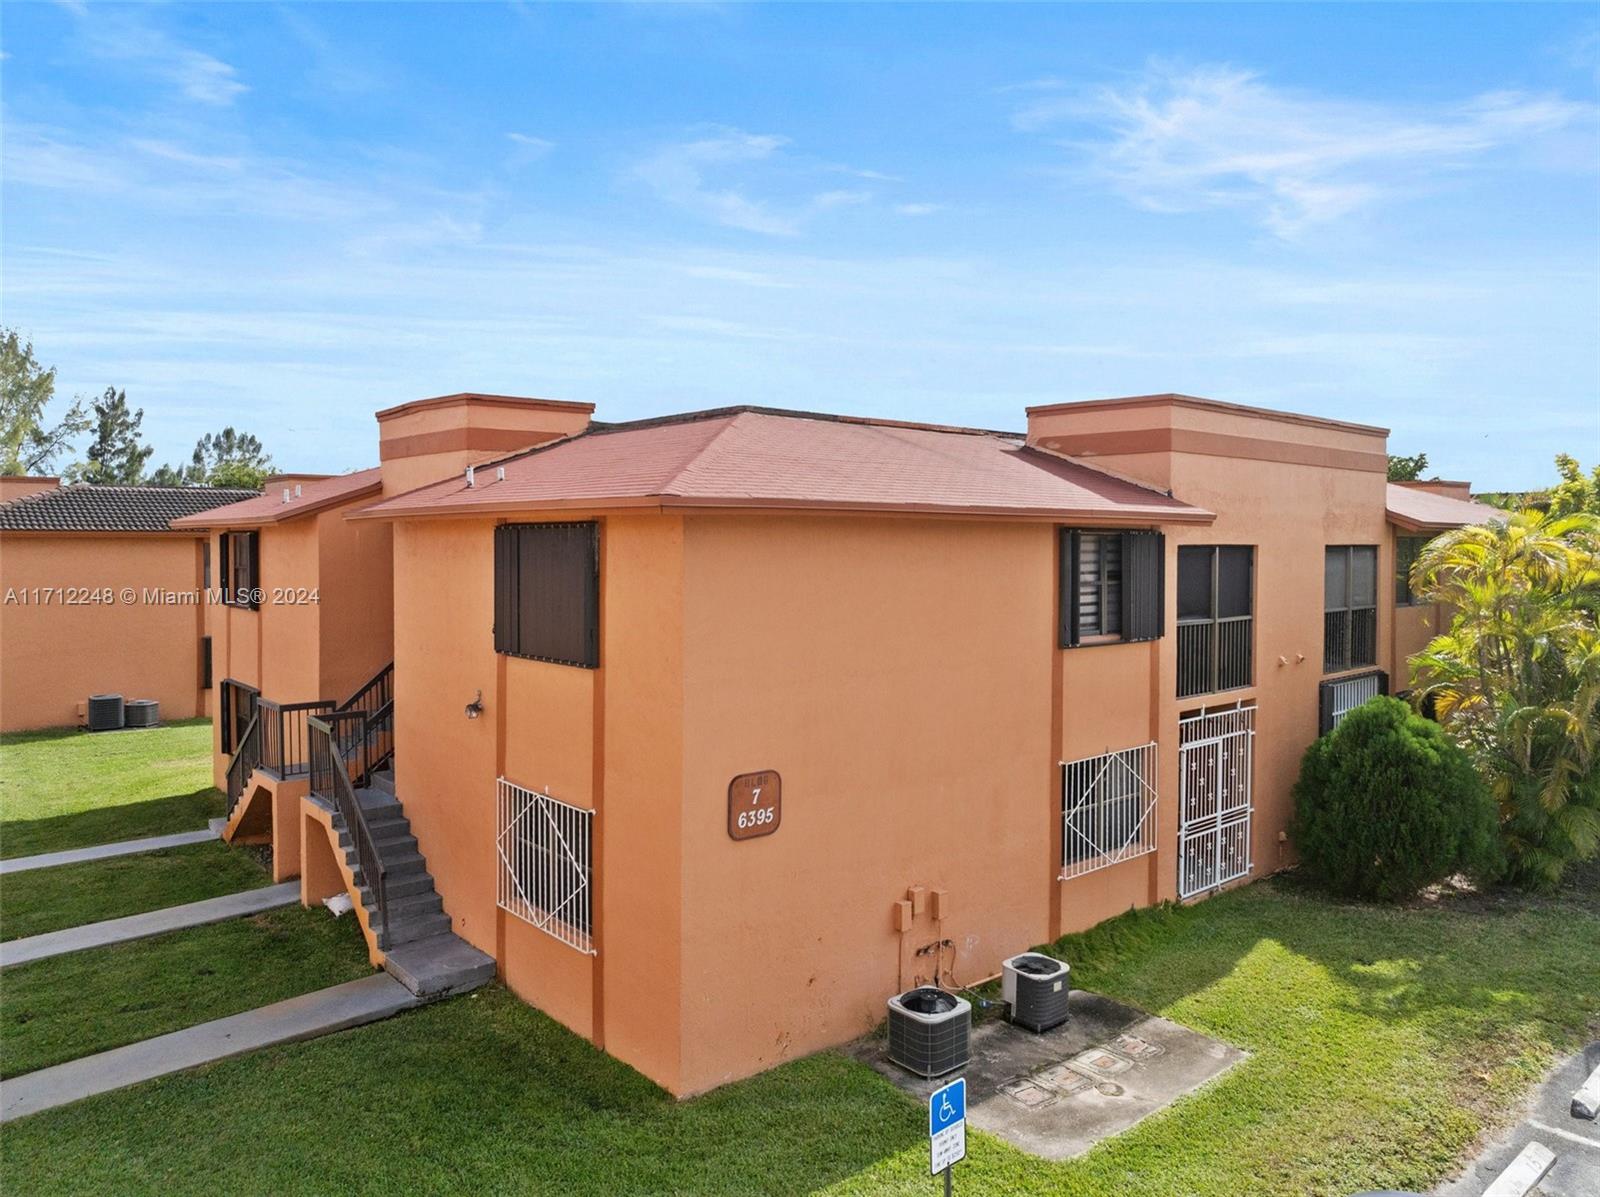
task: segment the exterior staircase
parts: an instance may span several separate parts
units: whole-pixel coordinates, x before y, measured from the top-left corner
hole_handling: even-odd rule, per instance
[[[396,795],[392,766],[393,740],[374,741],[364,722],[346,735],[336,734],[328,721],[312,717],[313,753],[311,800],[328,812],[351,898],[360,905],[359,922],[377,961],[418,998],[436,998],[473,989],[494,979],[495,960],[456,936],[402,805]],[[359,762],[373,759],[375,744],[382,761],[363,767]]]

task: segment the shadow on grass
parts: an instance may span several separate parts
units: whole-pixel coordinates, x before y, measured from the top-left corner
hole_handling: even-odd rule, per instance
[[[207,786],[192,792],[40,819],[0,822],[0,858],[12,858],[186,831],[203,830],[211,818],[222,815],[226,799],[215,787]]]
[[[1332,1009],[1390,1025],[1409,1024],[1443,1043],[1488,1042],[1499,1036],[1544,1037],[1567,1046],[1597,1019],[1600,1003],[1600,919],[1582,903],[1502,891],[1443,899],[1429,905],[1360,903],[1331,897],[1295,872],[1189,906],[1168,905],[1132,912],[1083,933],[1068,936],[1042,949],[1073,964],[1073,985],[1104,991],[1156,1011],[1167,1009],[1231,977],[1258,947],[1268,942],[1318,965],[1344,990]],[[1200,1027],[1227,1038],[1225,1028]]]
[[[742,1197],[812,1193],[925,1144],[925,1114],[871,1071],[833,1052],[815,1055],[692,1100],[677,1102],[645,1078],[496,986],[358,1030],[257,1053],[124,1092],[108,1094],[11,1124],[0,1142],[4,1173],[15,1191],[152,1193],[535,1192],[577,1197],[646,1194]],[[359,1110],[329,1133],[330,1110]]]
[[[183,720],[164,721],[152,728],[128,728],[107,732],[91,732],[85,727],[71,725],[23,731],[0,733],[0,747],[7,747],[93,737],[97,739],[120,735],[136,735],[168,729],[191,727],[212,722],[207,715]]]

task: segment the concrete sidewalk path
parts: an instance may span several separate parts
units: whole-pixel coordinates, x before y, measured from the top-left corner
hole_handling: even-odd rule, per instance
[[[86,862],[112,857],[183,846],[220,839],[218,827],[211,826],[206,829],[99,845],[57,852],[0,860],[0,876],[38,869]]]
[[[378,974],[16,1077],[0,1083],[0,1124],[79,1100],[266,1047],[299,1041],[376,1021],[423,1004],[388,974]]]
[[[128,916],[82,925],[53,932],[0,943],[0,968],[60,955],[148,937],[261,912],[297,903],[301,894],[298,880]]]

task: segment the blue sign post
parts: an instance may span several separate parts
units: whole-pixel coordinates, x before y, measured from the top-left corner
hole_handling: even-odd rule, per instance
[[[952,1165],[965,1157],[966,1082],[964,1078],[959,1078],[932,1093],[929,1100],[929,1125],[931,1174],[944,1173],[944,1190],[947,1197],[952,1191]]]

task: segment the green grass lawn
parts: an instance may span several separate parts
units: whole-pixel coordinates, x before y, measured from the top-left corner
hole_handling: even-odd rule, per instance
[[[295,906],[134,942],[51,958],[0,970],[0,1077],[9,1077],[371,974],[361,933],[353,916],[335,920],[326,911]],[[149,1133],[158,1138],[171,1129],[152,1123]]]
[[[0,735],[0,857],[14,857],[200,828],[223,811],[223,797],[211,784],[211,723],[200,718],[149,730],[100,733],[61,729]]]
[[[15,939],[260,887],[271,883],[270,873],[255,853],[218,842],[213,842],[22,872],[0,878],[0,940]]]
[[[1428,1187],[1463,1159],[1481,1129],[1503,1116],[1557,1053],[1577,1046],[1600,1004],[1600,912],[1587,900],[1449,899],[1425,908],[1391,909],[1331,904],[1287,882],[1267,882],[1191,907],[1129,915],[1056,946],[1073,961],[1075,983],[1133,1002],[1248,1049],[1252,1055],[1210,1086],[1074,1162],[1046,1165],[980,1133],[969,1136],[969,1160],[958,1167],[957,1191],[988,1194],[1325,1194],[1342,1196],[1365,1187]],[[18,1191],[97,1193],[478,1191],[577,1194],[927,1194],[935,1190],[927,1168],[924,1112],[874,1073],[834,1052],[808,1058],[682,1104],[497,987],[363,1029],[246,1057],[25,1119],[0,1136],[0,1170]]]

